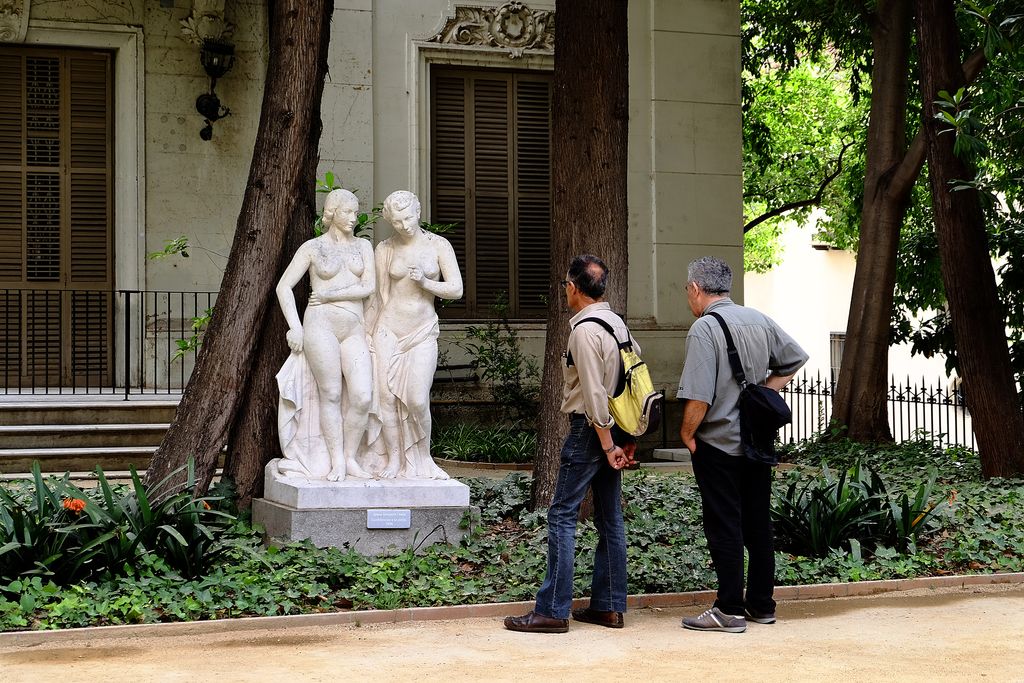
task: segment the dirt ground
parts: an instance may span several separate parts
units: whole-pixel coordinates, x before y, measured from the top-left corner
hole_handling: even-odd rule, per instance
[[[198,636],[129,637],[116,639],[69,641],[29,647],[0,647],[0,681],[332,681],[493,681],[535,679],[554,681],[669,681],[692,680],[739,681],[1024,681],[1024,587],[1017,585],[917,591],[866,597],[780,603],[776,625],[749,624],[745,634],[701,633],[680,629],[680,619],[693,609],[644,609],[628,613],[623,631],[572,622],[569,634],[522,634],[503,630],[499,618],[279,629]]]

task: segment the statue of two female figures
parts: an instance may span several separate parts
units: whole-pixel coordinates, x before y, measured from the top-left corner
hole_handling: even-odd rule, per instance
[[[300,246],[277,286],[277,295],[289,327],[288,342],[293,352],[277,377],[280,389],[279,428],[283,457],[277,465],[280,474],[338,481],[350,477],[448,478],[429,456],[430,425],[429,395],[437,360],[438,324],[434,298],[459,299],[464,289],[453,249],[447,240],[420,228],[420,203],[412,192],[396,191],[385,199],[382,216],[394,227],[394,235],[372,249],[369,241],[354,236],[359,201],[347,190],[336,190],[327,195],[323,216],[324,234]],[[292,289],[308,271],[312,290],[304,319],[300,321]],[[371,451],[385,462],[370,475],[359,459]]]

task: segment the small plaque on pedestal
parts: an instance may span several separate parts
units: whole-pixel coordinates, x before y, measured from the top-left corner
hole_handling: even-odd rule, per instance
[[[369,509],[367,512],[367,529],[409,529],[411,525],[411,509]]]

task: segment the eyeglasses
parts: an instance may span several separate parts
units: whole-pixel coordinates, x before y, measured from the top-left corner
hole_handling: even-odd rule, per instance
[[[565,287],[571,282],[568,280],[563,279],[559,281],[560,286],[564,288]]]

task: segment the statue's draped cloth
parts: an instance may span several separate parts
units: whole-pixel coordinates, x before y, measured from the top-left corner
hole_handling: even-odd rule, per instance
[[[404,472],[404,476],[414,476],[430,470],[434,464],[429,451],[429,425],[421,424],[415,412],[409,409],[411,398],[423,390],[410,385],[409,379],[418,375],[412,371],[413,365],[419,361],[416,351],[427,344],[435,364],[439,328],[437,316],[433,316],[413,331],[399,338],[392,331],[376,323],[379,313],[383,311],[390,298],[391,277],[379,278],[379,287],[367,315],[368,325],[371,330],[371,351],[375,375],[375,387],[380,391],[386,391],[396,397]],[[392,246],[387,240],[378,245],[377,249],[381,251],[382,259],[379,265],[385,274],[389,272],[394,251]],[[386,453],[382,438],[369,440],[377,453]]]
[[[320,426],[320,404],[317,385],[304,352],[292,352],[276,376],[279,392],[278,422],[279,440],[283,457],[278,463],[278,469],[281,474],[319,479],[325,478],[331,469],[331,458]],[[375,399],[371,407],[366,439],[371,442],[377,438],[381,429],[378,406]],[[342,417],[348,412],[347,392],[343,388],[342,397]],[[365,451],[365,440],[359,451]]]

